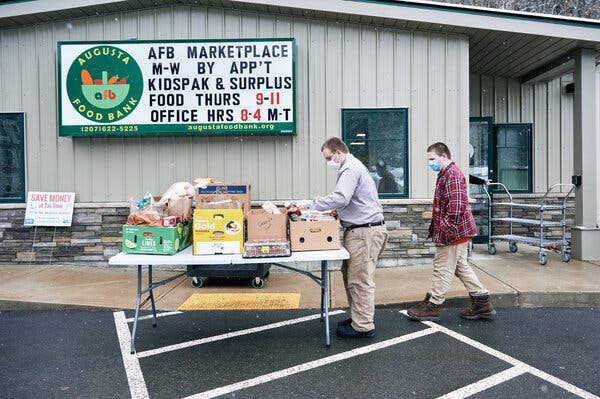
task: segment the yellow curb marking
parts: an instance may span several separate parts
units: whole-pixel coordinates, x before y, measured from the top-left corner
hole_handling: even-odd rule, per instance
[[[300,293],[259,293],[255,294],[245,293],[221,293],[219,294],[192,294],[177,310],[181,311],[186,310],[259,310],[264,309],[268,310],[285,309],[298,309],[300,301]]]

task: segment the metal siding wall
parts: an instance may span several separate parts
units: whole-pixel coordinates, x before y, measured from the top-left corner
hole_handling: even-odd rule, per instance
[[[546,82],[534,83],[534,108],[533,131],[533,188],[535,192],[545,192],[548,186],[548,177],[547,173],[548,165],[548,104],[547,87]]]
[[[412,197],[421,198],[433,197],[433,185],[429,171],[426,167],[424,151],[431,142],[429,128],[430,116],[428,106],[428,97],[429,87],[427,66],[429,62],[428,56],[429,38],[427,33],[414,32],[411,59],[411,83],[412,87],[409,120],[413,121],[409,124],[410,145],[409,149],[410,191]]]
[[[457,105],[458,107],[456,111],[459,116],[457,120],[458,125],[456,134],[459,138],[458,154],[454,158],[463,171],[468,172],[469,168],[469,125],[468,115],[469,109],[468,87],[469,85],[469,44],[467,39],[461,39],[458,44],[459,50],[456,56],[457,69],[459,82],[457,86]]]
[[[480,85],[481,91],[480,95],[481,101],[481,116],[494,116],[494,78],[486,75],[481,75],[480,80]]]
[[[469,74],[469,117],[481,117],[481,88],[480,75],[474,74]]]
[[[508,108],[507,106],[508,116],[507,123],[517,123],[521,121],[521,87],[520,82],[516,79],[508,79],[507,95]]]
[[[547,83],[547,159],[547,168],[546,172],[548,185],[556,184],[561,182],[561,126],[560,121],[561,115],[560,113],[561,87],[560,77]]]
[[[340,135],[340,108],[409,107],[409,148],[410,196],[415,198],[432,197],[434,179],[425,167],[424,150],[433,140],[443,140],[456,147],[455,158],[461,163],[467,128],[468,43],[466,38],[419,31],[409,31],[314,19],[182,5],[152,9],[0,31],[2,43],[0,89],[7,93],[16,93],[0,100],[1,111],[26,111],[27,135],[27,181],[29,190],[75,190],[78,202],[122,201],[141,196],[146,190],[159,195],[173,182],[208,176],[227,181],[251,182],[254,200],[306,198],[327,194],[335,186],[335,172],[327,170],[320,153],[320,145],[327,137]],[[183,137],[59,138],[56,132],[56,42],[60,40],[87,41],[141,39],[174,39],[294,37],[296,41],[296,105],[297,137]]]
[[[412,85],[411,76],[412,76],[411,63],[406,61],[406,55],[411,54],[412,42],[412,36],[410,32],[404,31],[397,31],[395,35],[395,47],[394,68],[394,106],[399,107],[409,107],[411,100]],[[411,122],[411,115],[409,111],[409,127]]]
[[[308,88],[308,110],[308,122],[309,126],[308,133],[309,138],[308,157],[309,163],[308,167],[309,177],[308,196],[313,197],[325,194],[328,190],[327,174],[324,168],[324,162],[320,150],[321,144],[327,139],[328,135],[324,128],[326,106],[327,102],[325,65],[327,61],[326,46],[326,24],[319,21],[311,21],[309,25]]]
[[[560,106],[561,150],[561,175],[560,179],[562,183],[571,183],[571,177],[573,174],[573,146],[574,142],[573,134],[574,126],[573,113],[574,99],[573,95],[563,94],[561,89],[560,96]],[[561,87],[565,83],[563,79],[561,79]],[[568,81],[572,83],[572,78]]]
[[[447,112],[445,103],[446,97],[445,76],[447,72],[445,54],[446,45],[445,40],[445,36],[437,34],[431,34],[429,40],[428,59],[429,57],[427,81],[423,87],[430,86],[427,91],[428,101],[429,128],[428,141],[435,142],[441,141],[451,146],[450,140],[454,141],[454,137],[450,138],[446,136],[446,120],[447,114],[453,112]],[[417,149],[416,153],[417,157],[421,155],[424,160],[424,149]]]
[[[507,115],[508,111],[507,101],[508,91],[507,79],[502,77],[494,77],[494,117],[495,123],[506,123],[508,119]]]

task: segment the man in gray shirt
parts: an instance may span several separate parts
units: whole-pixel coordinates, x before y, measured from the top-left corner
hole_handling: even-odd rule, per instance
[[[337,335],[344,338],[375,337],[374,316],[374,293],[375,289],[374,276],[377,260],[381,254],[387,241],[388,234],[384,224],[383,211],[374,181],[365,166],[349,152],[348,148],[339,138],[333,137],[325,141],[321,148],[322,154],[329,166],[337,170],[337,181],[335,190],[327,196],[315,199],[301,204],[303,208],[317,211],[336,210],[344,230],[344,244],[351,257],[342,264],[342,274],[350,309],[350,318],[338,323]]]

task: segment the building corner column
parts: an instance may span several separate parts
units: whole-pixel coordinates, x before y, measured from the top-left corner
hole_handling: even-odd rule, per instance
[[[586,260],[600,260],[600,229],[597,225],[598,203],[597,184],[598,186],[597,139],[596,112],[597,108],[595,91],[596,87],[596,51],[592,49],[580,49],[575,52],[575,69],[574,73],[575,85],[574,112],[574,163],[573,168],[575,176],[580,176],[580,184],[575,187],[575,225],[572,230],[572,255],[575,259]]]

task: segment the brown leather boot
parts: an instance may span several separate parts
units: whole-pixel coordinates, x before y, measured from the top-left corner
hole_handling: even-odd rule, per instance
[[[429,300],[431,295],[428,293],[425,298],[425,300],[412,307],[408,309],[407,313],[408,317],[414,320],[423,321],[436,321],[440,320],[440,305],[433,304]]]
[[[461,312],[461,317],[468,319],[480,319],[478,318],[491,319],[496,315],[496,311],[493,306],[489,298],[489,295],[485,295],[481,296],[471,296],[471,304],[470,308],[465,310]]]

